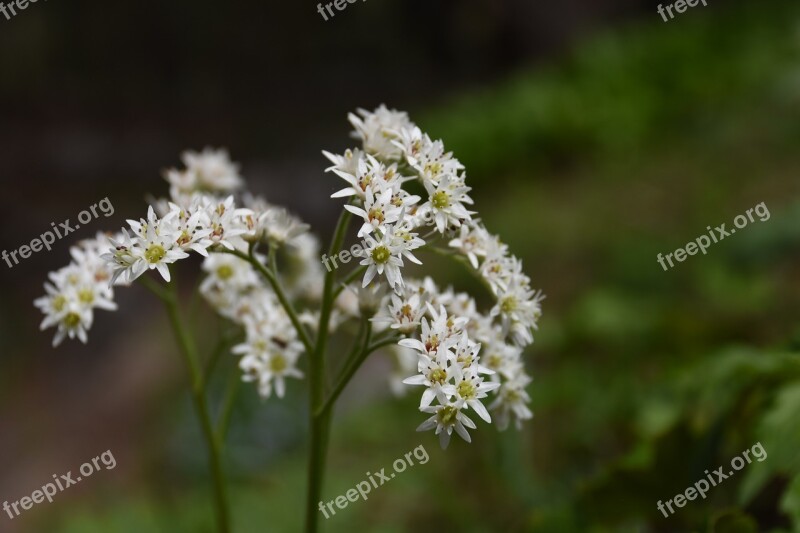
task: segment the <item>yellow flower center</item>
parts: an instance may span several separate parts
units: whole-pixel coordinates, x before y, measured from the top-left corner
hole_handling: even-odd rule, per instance
[[[517,299],[513,296],[508,296],[503,299],[500,305],[500,308],[503,313],[507,314],[511,313],[517,309]]]
[[[391,257],[391,253],[386,246],[381,245],[373,249],[371,256],[376,263],[381,264],[388,262],[389,258]]]
[[[446,371],[440,368],[437,368],[430,372],[428,378],[431,383],[443,385],[447,379],[447,375]]]
[[[440,162],[435,162],[431,163],[427,163],[424,168],[425,172],[430,174],[434,176],[438,175],[442,171],[442,166]]]
[[[64,317],[63,321],[64,325],[71,329],[76,327],[80,324],[81,320],[80,315],[74,312],[70,312]]]
[[[462,380],[457,387],[457,392],[462,398],[469,399],[474,398],[476,390],[472,382],[467,380]]]
[[[370,221],[376,220],[380,223],[384,223],[385,217],[382,209],[372,207],[369,211],[368,216]]]
[[[440,424],[446,426],[453,425],[456,419],[457,411],[454,407],[450,406],[445,406],[437,412],[438,419]]]
[[[228,280],[233,276],[234,272],[232,268],[228,265],[222,265],[217,270],[217,276],[222,280]]]
[[[284,371],[288,366],[285,358],[282,355],[276,354],[271,357],[270,362],[270,370],[274,373],[280,373]]]
[[[431,199],[433,206],[439,209],[447,208],[450,204],[449,196],[446,191],[437,191],[432,195]]]
[[[81,289],[78,293],[79,300],[83,303],[90,304],[94,301],[94,292],[89,289]]]
[[[166,252],[162,246],[157,244],[153,244],[146,250],[144,254],[145,258],[149,263],[154,264],[159,262],[166,256]]]

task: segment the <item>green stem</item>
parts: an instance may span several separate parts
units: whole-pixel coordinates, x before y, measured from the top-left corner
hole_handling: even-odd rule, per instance
[[[305,533],[316,533],[318,529],[320,511],[317,504],[321,499],[321,491],[325,468],[331,418],[331,414],[329,410],[320,416],[310,415],[310,438],[306,516]]]
[[[203,379],[203,389],[208,382],[220,359],[222,354],[233,340],[232,337],[224,334],[220,334],[220,337],[216,345],[207,360],[204,371],[202,375]]]
[[[385,346],[397,344],[400,338],[392,337],[393,338],[388,338],[377,341],[371,345],[366,348],[367,353],[370,354],[379,349]]]
[[[367,351],[371,337],[371,323],[367,321],[366,331],[361,348],[354,356],[350,357],[346,363],[345,367],[332,392],[323,405],[319,407],[315,413],[317,415],[323,414],[330,411],[338,398],[364,361],[371,352]]]
[[[329,323],[334,300],[334,288],[335,270],[326,271],[315,347],[310,355],[309,370],[309,409],[310,439],[305,529],[306,533],[317,533],[320,513],[317,506],[320,499],[324,476],[331,417],[330,410],[317,414],[317,410],[322,404],[324,396],[325,357],[329,328]],[[332,257],[340,251],[350,221],[351,213],[343,209],[334,232],[328,255]]]
[[[343,361],[339,370],[336,374],[340,375],[347,369],[350,362],[356,355],[361,348],[362,338],[367,325],[367,320],[361,320],[356,333],[355,333],[351,347]],[[327,396],[331,390],[331,374],[334,372],[326,372],[325,379],[325,390],[324,395]]]
[[[230,529],[230,518],[222,463],[221,444],[214,430],[205,392],[205,380],[199,366],[196,348],[193,341],[186,328],[179,312],[176,285],[174,281],[169,285],[171,290],[166,292],[147,278],[141,278],[143,284],[149,288],[160,297],[164,304],[186,365],[189,373],[191,394],[196,413],[200,422],[202,431],[207,444],[210,470],[212,475],[213,490],[216,506],[218,531],[222,533],[228,533]]]
[[[230,417],[236,396],[241,382],[241,378],[236,367],[230,376],[224,401],[218,420],[216,429],[217,437],[220,443],[224,444],[230,424]]]
[[[352,345],[345,358],[340,370],[337,374],[340,375],[347,369],[350,363],[356,356],[363,347],[362,345],[364,336],[369,326],[371,330],[371,325],[367,319],[361,319],[357,331],[353,339]]]
[[[163,301],[166,299],[170,298],[170,294],[161,287],[158,283],[154,281],[146,273],[136,279],[138,282],[156,296]]]
[[[277,269],[276,247],[273,244],[269,246],[268,255],[269,267],[273,274],[277,281],[278,276]],[[254,249],[251,248],[251,257],[253,254]]]

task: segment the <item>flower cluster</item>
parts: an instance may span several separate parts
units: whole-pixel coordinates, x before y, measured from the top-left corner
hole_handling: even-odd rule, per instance
[[[207,147],[200,153],[189,151],[184,152],[182,158],[185,168],[180,170],[176,169],[170,169],[165,172],[165,177],[170,185],[170,195],[176,201],[184,200],[196,192],[216,194],[233,192],[241,188],[243,184],[243,180],[239,173],[238,165],[234,164],[225,150],[216,150]]]
[[[66,336],[71,339],[76,337],[83,343],[87,342],[87,332],[92,326],[94,316],[93,309],[116,310],[117,306],[113,301],[113,289],[109,283],[113,273],[101,255],[111,246],[108,236],[99,233],[95,238],[82,241],[70,249],[72,261],[69,265],[49,274],[50,281],[44,284],[46,295],[37,299],[34,303],[45,316],[41,324],[42,330],[55,326],[57,331],[53,340],[53,346],[58,346]]]
[[[476,424],[471,415],[504,428],[531,418],[527,388],[530,382],[521,354],[531,342],[541,313],[541,293],[534,291],[518,257],[476,217],[464,167],[439,140],[433,140],[403,114],[383,107],[350,115],[354,135],[362,144],[340,155],[323,152],[333,165],[327,169],[345,181],[345,186],[331,196],[348,199],[344,209],[359,220],[357,234],[364,244],[352,253],[362,260],[348,281],[363,273],[362,281],[334,294],[319,262],[320,244],[302,221],[281,207],[239,191],[244,181],[224,150],[183,153],[184,168],[165,172],[171,196],[152,201],[145,218],[127,221],[127,227],[114,234],[97,236],[72,248],[72,264],[50,275],[45,295],[34,303],[45,315],[41,328],[57,327],[54,345],[69,337],[86,342],[95,309],[115,310],[113,287],[132,283],[153,269],[169,284],[173,264],[195,253],[203,257],[200,292],[215,312],[243,329],[245,339],[231,349],[239,357],[244,380],[256,382],[261,396],[284,396],[287,378],[303,378],[297,366],[303,352],[314,347],[311,336],[324,318],[329,332],[351,320],[359,320],[367,342],[373,332],[383,337],[363,349],[395,343],[396,365],[391,386],[396,392],[422,386],[419,410],[429,415],[418,430],[434,429],[444,448],[454,431],[467,441]],[[493,304],[482,313],[472,295],[438,287],[428,276],[420,281],[403,271],[409,263],[422,265],[416,254],[425,247],[453,257],[472,271],[492,293]]]
[[[365,288],[376,275],[384,274],[395,294],[385,298],[375,322],[390,326],[404,336],[397,347],[399,372],[415,370],[417,374],[402,381],[407,385],[425,386],[419,410],[433,415],[420,426],[419,430],[435,429],[445,447],[453,431],[469,442],[468,428],[476,427],[465,411],[471,410],[488,423],[492,419],[483,401],[491,392],[495,399],[488,407],[496,413],[501,430],[514,418],[517,425],[532,416],[526,387],[531,381],[522,362],[522,349],[533,342],[532,334],[541,313],[541,293],[533,291],[519,259],[475,217],[464,167],[439,140],[432,140],[403,113],[381,106],[373,112],[362,110],[349,116],[354,136],[362,145],[340,155],[323,152],[333,165],[328,170],[345,180],[348,186],[331,196],[350,198],[345,208],[363,220],[358,233],[368,245],[362,252],[362,265],[367,267],[363,281]],[[447,241],[452,254],[462,258],[491,290],[496,305],[486,314],[478,313],[475,301],[469,295],[439,290],[429,278],[421,283],[403,279],[404,259],[420,264],[411,251],[436,243],[424,240],[437,233]],[[420,183],[428,198],[409,193],[402,187],[411,180]]]
[[[170,199],[156,199],[148,209],[146,218],[128,221],[128,227],[113,235],[100,235],[95,239],[82,242],[72,250],[73,264],[49,275],[51,281],[45,284],[46,295],[34,303],[46,315],[41,328],[59,327],[53,343],[58,345],[66,336],[86,342],[95,307],[114,311],[113,286],[128,285],[150,270],[156,270],[167,283],[171,280],[170,265],[189,256],[191,251],[205,257],[202,268],[207,274],[200,287],[202,295],[218,313],[244,328],[246,342],[235,347],[232,352],[242,355],[240,363],[246,381],[257,381],[260,394],[268,398],[274,388],[278,396],[284,396],[284,377],[302,377],[296,366],[302,347],[286,313],[271,290],[248,262],[226,252],[248,253],[250,245],[264,243],[276,248],[285,248],[287,258],[293,265],[294,278],[289,283],[293,293],[314,300],[321,291],[322,268],[317,261],[319,245],[314,237],[306,232],[309,227],[282,208],[270,205],[264,199],[245,196],[238,201],[232,193],[243,184],[236,164],[232,163],[225,151],[206,148],[202,153],[186,152],[181,156],[187,168],[168,170],[164,175],[170,186]]]

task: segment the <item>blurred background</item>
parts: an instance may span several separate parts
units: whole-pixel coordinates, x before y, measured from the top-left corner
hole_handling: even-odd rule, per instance
[[[537,339],[527,355],[535,417],[521,432],[481,426],[470,446],[457,440],[443,453],[432,434],[413,432],[424,416],[416,410],[417,395],[396,400],[387,393],[388,358],[371,358],[344,395],[333,428],[325,495],[333,498],[422,443],[430,459],[325,522],[324,531],[800,531],[800,180],[800,5],[796,2],[710,1],[664,23],[652,1],[404,0],[357,2],[325,23],[312,2],[232,3],[178,0],[166,3],[37,2],[9,21],[0,17],[0,246],[13,250],[107,196],[116,210],[12,268],[0,262],[0,500],[14,501],[109,449],[118,467],[98,473],[12,521],[0,514],[2,532],[209,532],[213,524],[203,443],[192,412],[184,374],[162,307],[141,287],[117,290],[118,313],[98,313],[87,346],[72,341],[51,349],[52,331],[38,332],[41,315],[33,306],[48,272],[67,264],[70,244],[144,214],[148,196],[168,194],[160,171],[178,163],[181,150],[224,145],[239,162],[252,190],[297,212],[327,242],[341,203],[328,198],[339,186],[319,152],[350,147],[346,112],[383,103],[403,110],[465,162],[477,207],[489,229],[503,236],[547,298]],[[300,531],[305,493],[306,382],[292,382],[286,400],[260,401],[251,385],[239,387],[226,456],[236,532]],[[769,455],[666,519],[655,507],[759,441]],[[763,201],[771,215],[665,273],[655,260]],[[429,258],[424,271],[480,294],[466,271]],[[237,362],[230,355],[211,391],[215,410]],[[208,333],[220,327],[210,312],[200,309],[197,323]],[[188,293],[199,265],[189,262],[179,270]]]

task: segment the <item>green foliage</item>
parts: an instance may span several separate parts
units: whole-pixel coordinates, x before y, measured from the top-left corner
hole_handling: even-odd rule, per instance
[[[796,6],[789,2],[773,2],[769,9],[750,3],[685,17],[678,23],[631,28],[596,38],[576,48],[562,64],[512,78],[497,87],[463,96],[447,107],[430,113],[424,122],[430,131],[447,139],[447,146],[460,155],[472,175],[487,176],[523,163],[537,167],[557,165],[578,155],[584,160],[588,153],[600,158],[651,149],[654,145],[685,134],[687,125],[703,129],[712,116],[741,112],[743,101],[761,98],[776,75],[797,65],[798,47],[794,41]]]

